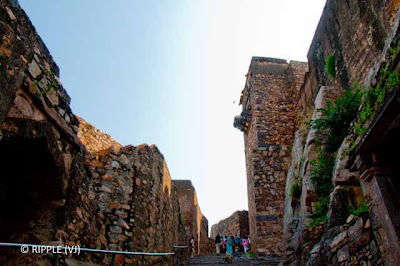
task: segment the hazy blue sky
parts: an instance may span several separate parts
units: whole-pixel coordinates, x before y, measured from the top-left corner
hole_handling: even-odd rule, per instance
[[[250,61],[252,56],[265,56],[304,61],[323,8],[325,0],[157,0],[56,0],[19,0],[60,68],[61,79],[72,100],[73,112],[82,117],[123,144],[156,144],[166,158],[173,179],[190,179],[194,183],[202,210],[208,219],[210,226],[239,209],[247,209],[247,194],[243,134],[233,127],[233,118],[241,112],[238,102]]]

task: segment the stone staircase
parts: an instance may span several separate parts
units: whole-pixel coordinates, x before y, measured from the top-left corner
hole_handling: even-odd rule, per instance
[[[233,262],[230,264],[225,262],[225,256],[210,255],[208,256],[198,256],[191,259],[188,265],[192,266],[203,265],[226,265],[224,264],[231,265],[250,265],[248,266],[255,265],[268,265],[274,266],[272,265],[277,265],[281,262],[281,258],[271,257],[265,257],[251,258],[247,256],[242,256],[237,258],[233,258]]]

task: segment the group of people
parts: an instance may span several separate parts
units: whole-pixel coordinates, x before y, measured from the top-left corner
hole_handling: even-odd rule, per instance
[[[237,254],[235,253],[243,252],[247,253],[249,249],[250,243],[250,236],[244,236],[242,239],[237,233],[234,237],[233,235],[229,237],[226,236],[222,237],[218,234],[215,239],[216,249],[217,256],[218,255],[225,253],[232,255]]]

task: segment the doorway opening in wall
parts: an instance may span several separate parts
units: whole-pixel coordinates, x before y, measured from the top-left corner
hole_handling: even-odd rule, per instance
[[[382,162],[385,167],[389,168],[391,173],[386,180],[380,180],[381,184],[382,191],[382,195],[384,198],[386,206],[389,212],[390,218],[392,222],[398,237],[400,238],[400,213],[398,210],[398,206],[400,206],[400,167],[399,160],[398,156],[393,156],[393,152],[400,150],[400,140],[398,137],[400,133],[400,125],[391,130],[381,148],[380,154],[382,154],[383,158]]]
[[[47,144],[45,139],[8,138],[0,140],[0,207],[1,211],[0,220],[0,242],[7,242],[30,243],[41,243],[46,240],[50,240],[51,226],[55,219],[51,212],[50,202],[55,200],[60,197],[61,185],[58,176],[58,170],[51,154],[48,149]]]

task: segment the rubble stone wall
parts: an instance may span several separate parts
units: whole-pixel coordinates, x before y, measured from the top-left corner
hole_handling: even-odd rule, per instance
[[[381,232],[372,230],[370,223],[378,225],[377,218],[368,218],[376,215],[371,207],[369,214],[365,213],[359,218],[349,218],[348,206],[358,206],[361,201],[368,201],[368,190],[360,188],[360,172],[348,169],[348,163],[354,131],[350,131],[338,153],[332,178],[334,188],[330,196],[330,208],[327,222],[313,227],[308,227],[310,220],[309,215],[315,211],[314,190],[310,177],[313,166],[311,162],[316,158],[315,142],[316,138],[315,130],[308,130],[304,123],[320,116],[319,108],[326,108],[326,101],[336,99],[344,91],[354,86],[354,81],[366,88],[380,80],[376,76],[383,63],[389,59],[387,47],[391,43],[397,27],[396,16],[399,2],[393,1],[377,2],[373,1],[327,1],[308,54],[309,71],[305,76],[304,84],[301,88],[298,106],[299,115],[295,135],[290,169],[287,176],[284,231],[287,251],[285,263],[291,265],[307,264],[312,265],[326,264],[331,265],[385,264],[392,265],[393,258],[399,255],[394,252],[390,254],[380,252],[388,249],[380,239]],[[298,201],[289,194],[290,187],[296,180],[300,175],[302,183],[302,194]],[[336,78],[328,77],[325,66],[327,58],[333,54],[335,60]],[[395,240],[391,247],[397,247]],[[385,120],[389,126],[390,120]],[[393,49],[398,45],[394,44]]]
[[[208,230],[208,222],[207,218],[203,215],[199,206],[195,189],[192,184],[190,180],[173,180],[172,183],[177,192],[179,200],[182,216],[183,224],[186,234],[183,240],[183,244],[189,245],[191,237],[194,237],[196,245],[195,248],[198,254],[208,254],[211,252],[209,243]]]
[[[352,87],[355,82],[363,83],[368,80],[374,66],[380,57],[390,30],[393,25],[396,14],[398,2],[393,0],[383,1],[372,1],[342,0],[336,1],[328,0],[325,6],[307,55],[309,67],[309,72],[306,77],[305,86],[302,87],[300,96],[299,107],[304,115],[308,115],[312,112],[314,100],[318,92],[321,85],[326,85],[340,89]],[[325,70],[325,62],[330,55],[335,56],[336,70],[336,79],[330,79]]]
[[[0,6],[0,140],[3,175],[1,180],[2,194],[1,205],[3,210],[1,230],[1,241],[40,244],[60,244],[72,243],[95,248],[99,231],[96,222],[86,210],[92,209],[97,204],[87,198],[89,183],[83,161],[85,149],[77,135],[79,123],[69,107],[70,99],[59,79],[59,70],[46,47],[36,32],[28,17],[15,1],[1,0]],[[23,257],[18,249],[15,253],[11,251],[0,258],[0,263],[4,265],[30,265],[36,263],[44,263],[49,260],[49,254],[28,254]],[[81,232],[79,237],[66,227],[73,223],[77,232]]]
[[[299,72],[289,66],[287,71],[293,74],[286,76],[277,70],[284,67],[286,61],[279,59],[265,59],[264,68],[260,58],[253,58],[247,77],[246,86],[241,95],[242,113],[235,118],[234,126],[244,131],[249,202],[250,233],[258,238],[258,228],[262,228],[262,241],[252,238],[258,251],[274,243],[279,250],[272,253],[285,256],[284,265],[396,265],[400,259],[399,216],[395,210],[399,202],[397,194],[399,189],[394,177],[400,171],[388,154],[400,144],[393,135],[400,133],[398,122],[399,103],[394,100],[399,95],[397,83],[394,88],[385,87],[384,100],[369,107],[373,109],[370,117],[365,118],[361,111],[367,107],[365,96],[356,119],[352,124],[349,132],[337,154],[332,175],[333,190],[331,195],[327,222],[310,227],[310,215],[316,211],[316,195],[310,177],[318,152],[316,148],[316,131],[308,129],[305,123],[320,116],[319,108],[326,108],[327,102],[338,98],[342,92],[357,86],[364,91],[374,89],[385,84],[388,73],[399,73],[399,49],[399,1],[384,1],[328,0],[326,4],[308,53],[308,70]],[[276,210],[276,204],[281,203],[282,194],[276,194],[272,200],[271,183],[265,182],[271,174],[271,166],[275,175],[284,172],[285,186],[277,184],[279,191],[285,191],[283,207],[284,211],[283,221],[277,218],[283,226],[283,236],[277,226],[276,234],[271,234],[272,223],[267,226],[256,222],[262,205],[267,210]],[[285,86],[293,88],[291,97],[295,107],[275,100]],[[362,201],[368,203],[368,211],[359,217],[349,216],[349,206],[360,206]],[[274,148],[273,144],[288,145],[290,155],[284,154],[277,159],[273,156]],[[335,76],[328,75],[326,66],[328,57],[333,57]],[[291,186],[296,183],[301,185],[301,194],[298,199],[291,194]],[[281,107],[292,110],[293,116],[281,115],[273,116]],[[282,121],[294,122],[295,127],[286,126],[284,133],[279,126]],[[258,71],[271,74],[271,81],[263,80]],[[283,239],[283,247],[279,247],[279,239]],[[266,93],[260,93],[256,88],[264,89]],[[263,133],[271,134],[265,138]]]
[[[249,235],[249,228],[248,211],[237,211],[227,218],[220,221],[216,224],[214,224],[211,228],[211,232],[210,236],[215,239],[216,235],[225,236],[234,236],[237,234],[242,237]]]
[[[171,181],[165,160],[161,154],[155,146],[141,145],[137,147],[129,146],[122,147],[119,152],[115,152],[112,148],[96,154],[85,155],[86,161],[92,174],[93,182],[89,192],[89,198],[96,200],[98,204],[97,215],[100,219],[101,233],[100,238],[103,249],[120,250],[140,250],[148,252],[172,251],[172,246],[177,245],[184,236],[184,231],[181,221],[178,195],[171,185]]]
[[[206,254],[214,254],[215,252],[215,242],[210,238],[208,233],[209,231],[209,227],[207,218],[203,215],[201,221],[200,225],[200,229],[199,248],[199,254],[203,255]]]
[[[79,245],[83,247],[101,249],[158,252],[172,251],[172,246],[184,240],[186,234],[179,200],[164,158],[155,146],[141,145],[137,147],[120,145],[108,135],[74,115],[70,107],[71,100],[59,79],[59,70],[48,50],[23,10],[19,6],[18,1],[0,0],[0,158],[3,173],[0,183],[1,190],[0,205],[4,211],[0,219],[0,241],[52,245]],[[3,252],[0,257],[0,265],[47,265],[52,258],[51,254],[23,254],[18,250]],[[109,256],[82,253],[74,259],[103,264],[111,262]],[[208,223],[206,217],[201,217],[200,237],[208,236]],[[123,256],[117,256],[118,265],[123,264]],[[159,261],[151,260],[150,265],[157,265]],[[132,262],[133,258],[126,257],[126,263]],[[195,210],[200,209],[196,200]]]
[[[294,134],[296,113],[295,112],[296,102],[300,81],[301,73],[305,73],[307,69],[307,63],[295,62],[288,63],[281,59],[253,57],[247,76],[246,86],[242,93],[240,104],[243,106],[242,114],[235,118],[235,126],[244,132],[249,204],[249,225],[252,242],[252,248],[259,253],[280,255],[282,251],[281,241],[283,230],[283,218],[286,174],[290,164],[290,151]]]
[[[79,127],[78,136],[81,141],[86,148],[88,152],[93,153],[108,149],[112,146],[117,150],[118,150],[123,146],[116,141],[109,135],[99,130],[79,116],[76,116],[79,121]]]

